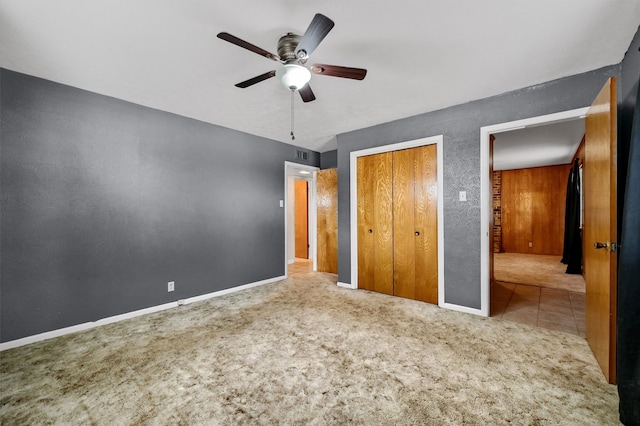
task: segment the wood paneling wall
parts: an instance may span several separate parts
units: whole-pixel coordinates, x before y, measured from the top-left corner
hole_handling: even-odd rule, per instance
[[[317,245],[318,249],[317,258],[317,270],[321,272],[338,273],[337,249],[337,169],[326,169],[317,172]]]
[[[502,211],[502,246],[505,252],[556,255],[562,255],[563,248],[564,224],[567,179],[571,168],[571,164],[564,165],[502,171],[501,199]]]
[[[499,253],[503,251],[502,244],[502,202],[501,189],[502,171],[493,171],[492,174],[493,204],[493,213],[492,217],[493,221],[493,228],[492,253]]]

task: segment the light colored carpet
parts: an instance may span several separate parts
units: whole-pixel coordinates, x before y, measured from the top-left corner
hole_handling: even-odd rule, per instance
[[[561,256],[539,255],[512,253],[494,253],[494,274],[496,281],[500,281],[521,284],[526,284],[541,287],[559,289],[576,292],[585,292],[585,283],[582,275],[568,274],[565,273],[567,265],[560,263]]]
[[[617,387],[606,383],[585,341],[578,336],[450,311],[429,304],[372,293],[338,288],[327,275],[310,273],[304,276],[2,352],[0,366],[2,390],[0,416],[3,424],[154,424],[225,425],[250,424],[289,424],[436,425],[447,424],[598,425],[617,424]]]

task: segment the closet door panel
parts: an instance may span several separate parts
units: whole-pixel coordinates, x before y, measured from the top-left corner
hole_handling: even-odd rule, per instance
[[[358,243],[358,287],[367,290],[374,290],[374,249],[375,248],[373,234],[374,218],[374,182],[375,160],[374,156],[366,156],[357,158],[357,187]]]
[[[414,190],[415,184],[414,167],[414,149],[394,151],[393,166],[393,220],[394,254],[393,258],[394,284],[394,295],[411,299],[415,299],[415,240],[416,240],[414,223],[415,201]]]
[[[386,294],[393,294],[393,194],[392,183],[393,153],[389,152],[375,155],[374,185],[373,226],[374,252],[374,291]]]
[[[415,299],[435,304],[438,304],[438,267],[437,202],[438,198],[436,145],[428,145],[415,149],[415,228],[419,235],[415,236]]]

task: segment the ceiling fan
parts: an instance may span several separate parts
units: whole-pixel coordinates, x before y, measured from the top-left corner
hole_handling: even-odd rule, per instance
[[[318,13],[314,17],[303,36],[292,33],[288,33],[279,38],[276,55],[225,32],[219,33],[216,37],[283,64],[277,70],[273,70],[236,84],[236,87],[245,88],[273,77],[277,77],[286,89],[293,91],[298,91],[303,101],[308,102],[315,100],[315,96],[308,83],[311,77],[311,73],[335,77],[363,80],[367,73],[366,69],[339,66],[323,64],[315,64],[308,68],[304,66],[309,57],[333,27],[334,23],[330,18]]]

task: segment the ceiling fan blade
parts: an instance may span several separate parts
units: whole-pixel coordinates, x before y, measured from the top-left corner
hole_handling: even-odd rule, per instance
[[[267,58],[275,61],[279,61],[280,57],[256,46],[250,43],[236,37],[226,32],[222,32],[217,35],[218,39],[219,38],[226,41],[258,54]]]
[[[236,87],[242,88],[246,88],[250,86],[270,78],[275,76],[277,71],[273,70],[268,72],[239,83],[235,84]]]
[[[300,59],[306,59],[317,47],[326,36],[335,24],[330,18],[318,13],[314,17],[302,38],[301,39],[296,48],[296,56]]]
[[[309,84],[307,84],[298,90],[300,94],[303,101],[304,102],[310,102],[316,99],[314,94]]]
[[[360,80],[364,79],[367,73],[366,69],[347,67],[323,64],[315,64],[311,66],[311,71],[315,74]]]

